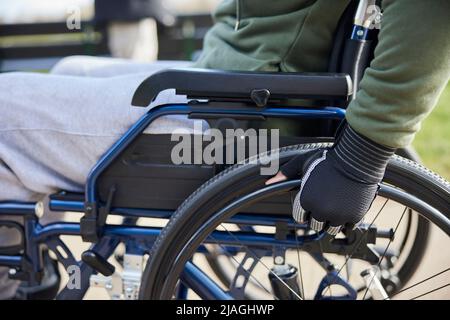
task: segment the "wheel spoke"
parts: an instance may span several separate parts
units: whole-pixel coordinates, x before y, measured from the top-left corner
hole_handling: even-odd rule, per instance
[[[324,256],[323,248],[322,246],[322,242],[320,242],[318,243],[320,251],[320,256],[321,254],[322,259],[327,260]],[[331,287],[331,283],[329,282],[327,287],[324,293],[324,294],[329,291],[330,291],[330,297],[332,297],[333,296]],[[328,269],[327,272],[329,272]]]
[[[349,259],[345,268],[346,272],[346,275],[347,281],[350,281],[351,271],[352,262],[348,257],[348,255],[346,255],[346,259]]]
[[[413,288],[430,280],[436,277],[449,271],[450,271],[450,268],[448,268],[435,274],[414,284],[403,289],[390,296],[388,299],[390,299],[395,296],[401,293],[403,293]]]
[[[306,294],[304,288],[303,278],[302,273],[301,263],[300,254],[300,248],[298,240],[298,236],[297,232],[298,232],[297,226],[295,221],[294,223],[294,227],[295,239],[297,247],[297,251],[298,267],[300,279],[300,294],[304,300]],[[293,202],[294,200],[292,192],[290,193],[291,197],[291,205],[293,205]]]
[[[305,295],[303,279],[302,272],[300,256],[300,247],[298,242],[298,238],[297,231],[298,230],[296,226],[294,226],[295,238],[297,246],[297,253],[298,263],[298,267],[300,278],[300,295],[301,295],[303,299],[305,299]]]
[[[393,235],[389,241],[377,265],[377,270],[379,270],[381,264],[392,242],[392,239],[394,239],[396,233],[405,214],[408,209],[409,208],[405,206],[405,208],[398,222],[397,223],[393,233]],[[366,289],[364,294],[362,300],[364,300],[373,282],[376,275],[376,273],[375,273],[369,284]]]
[[[256,277],[251,274],[247,269],[243,268],[248,275],[250,277],[265,291],[270,295],[276,299],[276,298],[271,291],[264,286]],[[214,240],[215,240],[218,245],[222,248],[223,252],[224,252],[239,266],[240,264],[234,256],[230,254],[226,248],[222,245],[211,235],[210,237]],[[252,253],[248,252],[247,247],[245,247],[246,253],[253,255]],[[221,224],[220,226],[224,228],[225,227]]]
[[[446,283],[448,284],[442,286],[429,291],[423,294],[417,296],[409,300],[415,300],[419,298],[432,293],[440,290],[449,286],[450,286],[450,283]]]
[[[303,300],[301,296],[294,290],[282,279],[275,273],[265,264],[263,263],[261,259],[259,259],[257,255],[251,250],[247,247],[249,253],[253,255],[255,259],[259,261],[263,267],[273,275],[300,300]],[[231,236],[235,238],[235,240],[239,241],[235,235],[231,232],[222,224],[221,225]]]

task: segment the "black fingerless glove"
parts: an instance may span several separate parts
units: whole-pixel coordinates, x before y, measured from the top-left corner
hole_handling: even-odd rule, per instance
[[[395,149],[380,145],[354,131],[349,125],[345,124],[338,135],[334,147],[327,149],[323,149],[294,158],[281,168],[281,172],[290,179],[303,174],[300,190],[294,200],[293,213],[294,219],[299,222],[303,222],[311,216],[311,228],[319,231],[325,228],[330,234],[336,234],[339,230],[341,225],[358,223],[368,211],[376,195],[380,183],[384,175],[388,161],[394,153]]]

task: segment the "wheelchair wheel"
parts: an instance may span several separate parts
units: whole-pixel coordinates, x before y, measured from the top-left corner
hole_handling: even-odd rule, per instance
[[[253,232],[238,231],[230,222],[248,207],[262,200],[294,192],[300,181],[285,182],[264,188],[265,177],[259,175],[260,164],[254,161],[248,161],[226,170],[202,186],[181,205],[152,248],[151,259],[145,270],[141,287],[141,299],[169,299],[173,297],[178,283],[182,283],[202,298],[273,298],[277,299],[294,298],[339,299],[376,298],[392,296],[399,292],[414,272],[422,257],[428,235],[428,226],[425,219],[430,220],[439,229],[448,246],[450,230],[450,184],[441,178],[415,163],[396,156],[389,164],[379,195],[365,219],[366,223],[353,230],[345,230],[334,240],[322,233],[314,233],[306,227],[289,221],[284,228],[285,238],[279,238],[277,227],[251,225]],[[212,245],[218,247],[235,262],[236,274],[228,287],[223,286],[207,274],[208,270],[196,261],[205,253],[204,248]],[[293,156],[325,145],[302,145],[282,149],[279,156],[282,164]],[[316,289],[306,288],[305,278],[316,279]],[[447,271],[450,264],[450,256],[444,252],[443,267]]]
[[[428,220],[415,214],[410,208],[401,223],[406,226],[406,232],[402,235],[401,244],[399,248],[399,254],[405,257],[401,265],[397,263],[397,277],[402,283],[406,283],[415,272],[419,265],[422,257],[427,247],[430,230],[430,225]],[[234,257],[230,257],[219,245],[210,245],[208,251],[205,255],[208,264],[216,276],[222,283],[226,287],[231,287],[236,273],[240,263],[235,261]],[[411,146],[407,148],[398,150],[397,155],[401,156],[407,159],[420,163],[420,158],[417,153]],[[252,296],[252,292],[261,288],[251,277],[248,282],[253,283],[255,290],[246,293],[244,298],[250,300],[258,296],[258,293]],[[254,228],[250,226],[240,226],[236,226],[242,231],[254,231]],[[412,243],[411,247],[407,247],[408,243]],[[413,222],[416,218],[416,223]]]

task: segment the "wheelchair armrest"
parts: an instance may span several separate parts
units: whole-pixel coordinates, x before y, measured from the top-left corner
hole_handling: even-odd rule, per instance
[[[190,98],[205,99],[240,100],[253,102],[261,107],[265,105],[271,100],[302,99],[315,99],[319,100],[334,99],[343,99],[347,100],[352,93],[352,81],[349,75],[332,73],[292,73],[242,72],[199,69],[181,68],[179,69],[170,69],[159,72],[149,77],[141,83],[135,92],[132,101],[132,106],[146,107],[154,100],[161,91],[168,89],[175,89],[177,94],[186,95]]]

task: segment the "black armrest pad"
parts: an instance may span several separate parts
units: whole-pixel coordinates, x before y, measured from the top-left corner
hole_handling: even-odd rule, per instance
[[[352,92],[352,82],[350,76],[345,74],[325,73],[281,73],[221,71],[215,70],[182,68],[184,69],[170,69],[159,72],[151,76],[142,82],[135,92],[132,101],[133,106],[147,107],[161,91],[168,89],[175,89],[177,94],[186,95],[192,98],[205,99],[242,99],[252,101],[252,93],[256,90],[263,90],[271,94],[269,99],[277,100],[288,99],[348,99]]]

